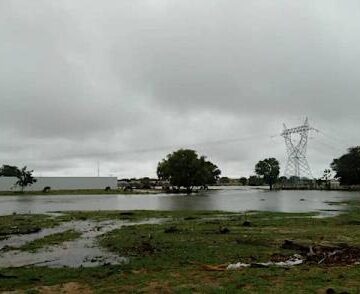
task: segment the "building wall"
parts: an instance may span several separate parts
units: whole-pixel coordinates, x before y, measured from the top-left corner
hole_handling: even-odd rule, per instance
[[[51,188],[51,190],[65,190],[88,189],[104,189],[109,186],[112,190],[117,188],[117,177],[37,177],[37,182],[32,185],[25,188],[24,191],[41,191],[47,186]],[[0,191],[18,191],[21,189],[18,187],[14,187],[17,180],[17,178],[13,177],[0,177]]]

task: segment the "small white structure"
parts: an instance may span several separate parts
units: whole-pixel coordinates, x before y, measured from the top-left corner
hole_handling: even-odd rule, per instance
[[[108,186],[111,189],[117,189],[117,177],[36,177],[37,182],[29,186],[28,186],[23,190],[28,191],[42,191],[46,187],[50,187],[51,190],[68,190],[91,189],[106,189]],[[21,191],[20,187],[16,186],[17,178],[15,177],[0,177],[0,191]]]
[[[339,189],[340,187],[340,181],[335,179],[331,179],[330,182],[330,188],[333,189]]]

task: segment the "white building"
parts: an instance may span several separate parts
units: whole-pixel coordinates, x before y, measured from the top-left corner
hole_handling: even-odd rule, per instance
[[[24,189],[26,191],[42,191],[46,187],[50,187],[51,190],[68,190],[91,189],[106,189],[108,186],[111,189],[117,189],[117,177],[36,177],[37,182],[29,186]],[[15,177],[0,177],[0,191],[17,191],[21,190],[20,187],[16,186],[17,178]]]

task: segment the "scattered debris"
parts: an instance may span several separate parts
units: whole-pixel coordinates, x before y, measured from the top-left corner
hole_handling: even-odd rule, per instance
[[[198,218],[199,217],[195,217],[189,216],[190,217],[185,217],[184,220],[194,220]]]
[[[286,249],[294,250],[298,251],[305,252],[309,250],[309,247],[305,245],[300,244],[290,240],[285,240],[281,247],[281,248]]]
[[[242,268],[250,267],[250,264],[247,264],[239,262],[234,264],[230,264],[227,266],[227,270],[234,270]]]
[[[302,264],[304,261],[300,255],[295,255],[291,257],[284,261],[275,262],[271,261],[263,263],[249,263],[251,264],[243,263],[239,262],[234,264],[230,264],[227,266],[227,270],[233,270],[250,267],[268,267],[272,266],[283,267],[290,267]]]
[[[175,233],[179,232],[179,229],[175,226],[171,226],[169,227],[164,229],[164,233]]]
[[[331,245],[305,245],[289,240],[285,240],[281,247],[284,249],[288,249],[297,251],[301,254],[295,254],[291,257],[278,254],[274,254],[269,262],[261,263],[254,262],[252,263],[244,263],[240,262],[228,265],[226,269],[229,270],[233,270],[250,267],[267,267],[271,266],[284,267],[290,267],[300,265],[304,263],[312,263],[328,265],[341,265],[360,264],[360,248],[345,244]]]
[[[344,291],[340,292],[336,292],[333,288],[327,288],[325,293],[328,294],[337,294],[335,293],[344,294],[351,294],[348,292]]]
[[[219,233],[222,234],[227,234],[231,231],[226,227],[220,227],[219,229]]]
[[[142,241],[140,245],[140,246],[137,247],[138,252],[144,254],[153,254],[156,250],[154,246],[149,242],[145,241]]]
[[[136,213],[129,211],[124,211],[119,213],[121,214],[119,215],[126,216],[132,216]]]
[[[246,227],[250,227],[251,226],[251,222],[249,221],[244,221],[242,225],[242,226]]]
[[[289,249],[297,251],[303,256],[307,258],[304,260],[308,263],[313,263],[329,265],[346,265],[355,264],[360,261],[360,248],[358,247],[350,246],[346,244],[328,245],[305,245],[288,240],[285,240],[281,247],[285,249]]]

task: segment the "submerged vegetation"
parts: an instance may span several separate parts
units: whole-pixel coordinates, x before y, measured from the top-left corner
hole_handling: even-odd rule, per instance
[[[360,208],[358,202],[350,202],[350,211],[331,218],[318,218],[316,213],[284,213],[262,212],[234,213],[219,212],[159,211],[72,212],[52,217],[39,215],[29,216],[7,216],[1,218],[1,225],[12,222],[16,227],[24,223],[24,217],[30,224],[47,227],[62,222],[73,220],[87,220],[100,221],[109,219],[120,219],[134,221],[152,218],[167,219],[159,224],[127,226],[112,231],[98,237],[99,245],[121,256],[130,257],[129,263],[120,265],[105,265],[93,268],[41,268],[37,267],[9,268],[0,270],[0,290],[19,290],[40,291],[43,286],[62,287],[68,283],[74,283],[80,288],[100,293],[137,292],[145,293],[164,292],[186,293],[197,292],[287,293],[299,292],[312,293],[316,292],[323,293],[330,289],[340,292],[357,293],[360,289],[360,265],[356,264],[360,259],[356,252],[360,246]],[[252,267],[231,271],[226,270],[226,265],[238,262],[253,264],[275,260],[283,260],[295,254],[303,254],[300,249],[313,247],[316,254],[316,248],[336,248],[344,254],[351,251],[353,256],[347,256],[322,262],[317,258],[309,259],[304,264],[289,268],[269,267]],[[292,242],[303,245],[297,247],[283,246]],[[341,248],[351,248],[346,251]]]
[[[3,236],[3,237],[16,234],[28,234],[37,232],[44,228],[54,227],[59,224],[59,220],[48,215],[36,214],[30,214],[18,215],[14,215],[4,216],[0,216],[0,237]]]
[[[19,248],[20,250],[25,251],[30,251],[34,252],[40,249],[45,248],[51,246],[62,244],[63,242],[68,241],[74,240],[80,237],[81,235],[82,234],[73,230],[66,230],[66,231],[53,234],[45,236],[45,237],[28,242]]]

